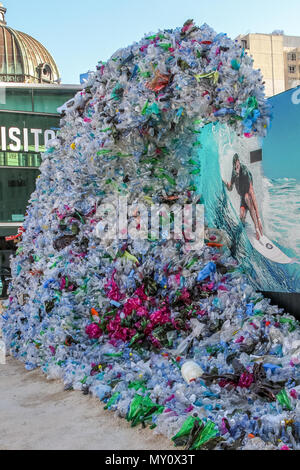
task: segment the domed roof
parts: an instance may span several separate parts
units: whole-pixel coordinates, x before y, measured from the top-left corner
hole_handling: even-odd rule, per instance
[[[15,30],[7,26],[5,19],[6,8],[0,2],[0,82],[37,83],[53,83],[59,81],[59,72],[56,64],[51,55],[41,43],[27,34]]]

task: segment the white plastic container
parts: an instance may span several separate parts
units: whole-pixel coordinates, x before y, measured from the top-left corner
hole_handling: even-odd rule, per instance
[[[183,364],[183,365],[181,369],[181,372],[184,379],[188,384],[193,381],[200,377],[204,374],[204,372],[200,366],[196,363],[193,361],[188,361]]]

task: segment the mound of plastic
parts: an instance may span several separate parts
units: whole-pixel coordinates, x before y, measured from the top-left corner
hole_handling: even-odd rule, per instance
[[[163,239],[164,229],[145,239],[132,239],[128,233],[113,239],[105,238],[98,210],[102,203],[114,205],[117,197],[124,196],[132,206],[142,200],[150,210],[153,204],[197,204],[201,200],[196,190],[196,178],[202,168],[194,156],[201,144],[201,127],[210,122],[220,121],[229,124],[240,136],[264,135],[270,119],[260,73],[253,70],[252,61],[238,44],[223,34],[217,34],[206,25],[198,28],[189,20],[182,29],[162,31],[115,53],[106,64],[100,63],[94,76],[83,91],[63,107],[62,130],[44,155],[36,190],[31,199],[16,257],[12,261],[13,278],[6,310],[1,321],[7,347],[10,353],[24,362],[28,371],[38,366],[51,378],[62,378],[66,388],[93,394],[134,425],[150,423],[159,432],[172,437],[175,444],[191,449],[214,448],[251,448],[251,438],[256,439],[260,448],[299,448],[299,383],[300,341],[299,326],[293,317],[285,315],[254,291],[225,247],[222,251],[206,247],[197,250],[185,239]],[[134,212],[129,215],[129,221],[139,227]],[[117,208],[110,213],[112,222],[117,216]],[[180,369],[188,361],[183,376]]]

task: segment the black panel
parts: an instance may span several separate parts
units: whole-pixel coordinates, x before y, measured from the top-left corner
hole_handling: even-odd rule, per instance
[[[258,150],[250,152],[250,163],[255,163],[261,161],[262,161],[263,156],[262,155],[262,149],[258,149]]]
[[[278,305],[280,308],[284,308],[286,313],[292,314],[300,321],[300,293],[291,293],[263,292],[264,296],[271,299],[273,305]]]

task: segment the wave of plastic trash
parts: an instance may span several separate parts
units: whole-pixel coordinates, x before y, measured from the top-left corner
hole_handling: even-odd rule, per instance
[[[66,388],[93,394],[134,425],[149,424],[158,432],[172,437],[175,444],[192,449],[299,448],[299,380],[300,344],[299,325],[292,316],[286,315],[256,293],[239,270],[226,245],[211,237],[206,241],[211,245],[195,251],[185,239],[159,239],[159,233],[146,239],[134,240],[128,235],[125,240],[101,238],[101,220],[97,208],[104,202],[113,204],[117,196],[126,196],[132,206],[142,200],[150,210],[154,204],[169,204],[174,201],[179,205],[200,203],[194,179],[202,169],[193,157],[201,144],[201,128],[209,122],[220,121],[228,124],[239,134],[249,138],[253,135],[264,135],[269,124],[269,110],[265,100],[261,74],[253,69],[253,62],[238,43],[204,25],[198,28],[189,20],[182,29],[162,31],[115,53],[107,63],[99,63],[97,70],[84,89],[62,108],[62,129],[44,155],[36,190],[31,199],[16,257],[12,261],[12,281],[5,313],[1,322],[8,351],[26,364],[28,371],[38,366],[51,378],[62,378]],[[130,214],[129,221],[137,225],[136,214]],[[112,211],[111,224],[116,220],[117,212]]]

